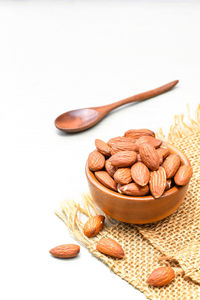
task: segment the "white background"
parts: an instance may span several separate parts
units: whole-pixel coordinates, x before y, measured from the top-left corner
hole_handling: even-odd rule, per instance
[[[67,198],[78,199],[82,191],[87,191],[87,184],[84,172],[84,166],[88,154],[94,147],[94,138],[106,139],[122,134],[126,129],[146,127],[155,130],[161,127],[168,129],[173,120],[174,114],[186,112],[186,103],[189,103],[193,113],[200,99],[200,47],[199,40],[200,18],[200,3],[192,1],[70,1],[15,1],[0,1],[0,129],[1,153],[0,170],[1,178],[0,191],[1,197],[0,220],[1,233],[0,260],[1,284],[0,293],[1,299],[106,299],[146,299],[141,293],[115,275],[103,264],[95,258],[82,246],[78,259],[64,260],[53,259],[48,253],[49,249],[59,244],[74,242],[63,223],[54,214],[54,210],[59,208],[61,202]],[[126,106],[112,113],[98,125],[92,129],[79,134],[67,135],[58,132],[54,126],[56,116],[68,110],[83,107],[103,105],[164,84],[177,78],[181,82],[173,91],[142,103]]]

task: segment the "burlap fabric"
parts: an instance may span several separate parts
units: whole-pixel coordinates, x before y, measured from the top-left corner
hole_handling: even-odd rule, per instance
[[[98,212],[89,195],[84,196],[83,204],[81,205],[73,201],[69,201],[62,204],[62,211],[56,213],[65,223],[76,239],[83,243],[90,251],[93,254],[110,267],[115,273],[145,294],[148,299],[171,300],[178,300],[199,299],[200,269],[200,106],[197,111],[196,121],[190,118],[190,125],[185,124],[182,116],[175,118],[175,124],[171,129],[167,140],[184,152],[191,162],[194,173],[185,199],[178,211],[162,221],[148,225],[133,226],[123,223],[115,223],[107,217],[108,223],[97,237],[88,240],[82,233],[83,223],[81,220],[81,215],[89,216]],[[146,284],[146,279],[153,269],[164,265],[171,265],[177,274],[175,279],[170,285],[160,288],[151,287]],[[120,243],[125,251],[125,258],[121,260],[114,259],[106,256],[96,251],[96,243],[102,236],[112,238]]]

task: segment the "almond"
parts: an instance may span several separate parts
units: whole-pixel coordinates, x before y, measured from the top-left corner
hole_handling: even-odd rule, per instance
[[[165,191],[169,191],[167,190],[171,189],[172,184],[172,180],[171,179],[167,179],[166,182]]]
[[[155,133],[152,131],[148,129],[131,129],[127,131],[126,131],[124,135],[126,137],[130,137],[136,139],[140,138],[142,136],[151,136],[155,137]]]
[[[131,169],[129,168],[120,168],[115,172],[114,176],[114,180],[118,183],[124,185],[130,183],[132,180],[131,173]]]
[[[123,258],[124,256],[124,252],[122,248],[119,243],[112,239],[108,238],[103,238],[97,243],[96,248],[97,250],[102,253],[113,257],[116,258]]]
[[[162,141],[151,136],[143,136],[141,137],[137,140],[136,144],[139,146],[144,143],[148,143],[149,144],[155,148],[161,147],[160,146],[162,143]]]
[[[131,142],[127,142],[123,141],[124,142],[118,142],[112,145],[111,151],[111,155],[113,155],[118,152],[121,151],[138,151],[139,149],[138,145],[135,143]]]
[[[113,177],[115,172],[117,171],[117,167],[115,167],[111,164],[110,159],[107,159],[105,163],[105,168],[109,175]]]
[[[88,166],[91,171],[97,171],[103,169],[103,168],[105,164],[105,158],[101,153],[96,150],[92,152],[91,152],[88,157]]]
[[[49,252],[55,257],[62,258],[69,258],[76,257],[80,251],[80,246],[79,246],[75,244],[63,244],[51,249]]]
[[[177,171],[180,165],[181,161],[178,155],[176,154],[171,154],[164,160],[166,161],[164,161],[162,166],[163,166],[166,172],[167,179],[173,177]]]
[[[132,165],[136,160],[137,159],[137,155],[136,152],[132,151],[122,151],[118,152],[112,156],[111,155],[110,161],[113,166],[120,167],[128,167]]]
[[[185,185],[189,182],[191,177],[192,177],[193,171],[191,166],[182,165],[178,170],[174,178],[175,183],[180,186]]]
[[[106,156],[110,156],[111,154],[111,149],[109,145],[103,141],[99,139],[96,139],[95,141],[95,145],[98,151],[104,155]]]
[[[158,170],[151,173],[150,178],[150,189],[151,193],[154,198],[160,198],[164,192],[166,187],[166,176],[165,169],[163,167],[159,167],[159,169]]]
[[[105,171],[99,171],[95,172],[95,174],[96,177],[103,185],[112,190],[117,191],[116,183],[110,175]]]
[[[169,284],[175,278],[175,274],[174,270],[170,267],[160,267],[156,269],[150,274],[150,275],[147,280],[147,283],[150,285],[158,287],[164,286]]]
[[[134,196],[143,196],[148,194],[149,190],[149,189],[148,185],[142,187],[135,183],[129,183],[131,184],[124,185],[119,188],[120,192],[127,195]]]
[[[164,160],[170,153],[168,149],[166,148],[159,148],[158,147],[157,152],[160,158],[160,164],[162,164]]]
[[[154,171],[158,169],[159,167],[160,162],[160,158],[155,148],[153,147],[149,144],[144,143],[139,146],[139,152],[143,162],[150,170]]]
[[[149,169],[141,162],[136,162],[131,168],[131,175],[133,179],[138,185],[143,186],[147,185],[149,181],[150,175]]]
[[[111,138],[108,142],[107,144],[111,147],[117,143],[120,142],[130,142],[135,143],[136,141],[137,140],[132,138],[126,137],[122,137],[118,136],[120,137]]]
[[[87,222],[85,224],[83,230],[84,234],[88,237],[93,237],[97,235],[103,227],[105,218],[103,215],[97,215],[89,218]]]

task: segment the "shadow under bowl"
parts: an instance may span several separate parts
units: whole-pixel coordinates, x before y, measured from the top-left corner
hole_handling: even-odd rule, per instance
[[[134,197],[120,194],[111,190],[107,188],[98,181],[95,176],[94,173],[89,170],[87,161],[85,169],[90,191],[93,199],[97,206],[107,215],[119,221],[128,223],[133,224],[141,224],[152,223],[163,219],[170,215],[176,211],[183,201],[188,188],[189,183],[181,187],[175,186],[167,191],[158,199],[156,199],[151,196]],[[178,154],[181,160],[181,165],[190,165],[190,163],[186,156],[179,150],[172,146],[168,144],[166,144],[171,153]]]

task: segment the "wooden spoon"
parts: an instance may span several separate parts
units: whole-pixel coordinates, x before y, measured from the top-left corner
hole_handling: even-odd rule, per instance
[[[65,113],[56,118],[55,122],[55,126],[59,129],[63,131],[71,133],[75,132],[79,132],[87,129],[93,126],[106,116],[109,112],[118,107],[135,101],[139,101],[154,97],[168,91],[176,85],[180,81],[176,80],[157,88],[143,93],[141,93],[108,105],[97,107],[86,108],[74,110]]]

